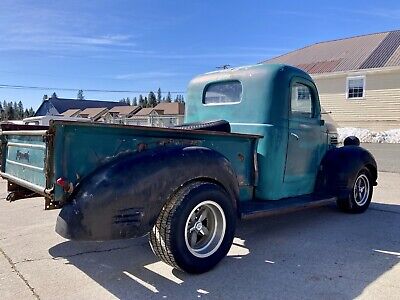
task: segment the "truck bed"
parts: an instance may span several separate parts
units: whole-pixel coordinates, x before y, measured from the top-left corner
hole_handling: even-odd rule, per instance
[[[255,135],[242,134],[208,131],[119,125],[99,123],[86,123],[62,121],[52,121],[48,129],[25,130],[3,130],[2,135],[2,148],[3,154],[2,161],[1,176],[13,183],[45,196],[55,206],[59,206],[65,201],[67,196],[63,188],[55,184],[57,178],[64,178],[76,186],[84,178],[101,166],[119,155],[138,152],[157,147],[164,147],[177,145],[207,147],[222,153],[231,163],[237,175],[241,191],[244,197],[250,197],[257,180],[256,155],[256,147],[259,136]]]

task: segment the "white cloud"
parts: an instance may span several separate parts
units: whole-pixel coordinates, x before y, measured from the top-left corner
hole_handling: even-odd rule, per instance
[[[374,9],[364,10],[349,10],[349,12],[358,14],[371,16],[376,17],[392,19],[400,19],[400,9],[394,9],[392,10],[386,9],[372,8]]]
[[[151,71],[149,72],[138,72],[134,73],[122,74],[114,76],[114,79],[123,80],[131,80],[150,79],[156,79],[169,78],[184,75],[181,73],[171,72],[155,71]]]
[[[91,15],[87,12],[81,12],[78,19],[74,12],[60,9],[53,9],[47,5],[46,7],[17,1],[10,1],[4,0],[6,4],[2,6],[2,11],[0,11],[0,51],[13,51],[17,50],[34,51],[46,51],[44,52],[59,51],[66,52],[78,50],[83,51],[91,51],[115,48],[131,48],[136,46],[135,39],[132,35],[128,35],[119,33],[105,32],[96,28],[98,22],[96,22],[98,17]],[[101,21],[105,21],[109,16],[104,16]]]

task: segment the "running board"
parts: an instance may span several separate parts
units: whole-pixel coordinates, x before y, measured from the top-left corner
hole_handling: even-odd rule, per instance
[[[336,197],[324,198],[319,198],[311,195],[308,196],[288,198],[280,200],[260,201],[248,201],[240,203],[240,215],[241,219],[250,219],[288,213],[308,208],[317,207],[323,206],[331,203],[336,201],[338,199]]]

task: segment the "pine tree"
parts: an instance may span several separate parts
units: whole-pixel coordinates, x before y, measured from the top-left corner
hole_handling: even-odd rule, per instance
[[[129,97],[126,98],[126,103],[127,105],[131,105],[131,101]]]
[[[29,117],[31,117],[35,115],[35,112],[32,107],[29,109]]]
[[[9,102],[8,104],[7,102],[6,115],[6,120],[14,120],[15,118],[15,112],[13,102]]]
[[[5,118],[5,112],[2,104],[0,102],[0,120],[4,120]]]
[[[132,105],[135,106],[139,105],[138,104],[137,99],[135,96],[132,101]]]
[[[144,99],[142,95],[140,93],[139,98],[139,102],[138,100],[139,107],[140,105],[143,109],[145,106],[144,107],[145,102],[144,104]]]
[[[157,100],[155,95],[153,91],[150,91],[148,97],[148,103],[149,107],[155,107],[157,104]]]
[[[24,117],[24,110],[23,105],[21,101],[19,101],[18,104],[18,119],[23,119]]]
[[[57,99],[58,97],[56,93],[54,91],[51,97],[51,99]]]
[[[84,93],[83,95],[83,90],[79,89],[81,90],[78,90],[77,97],[78,100],[85,100]]]
[[[171,98],[171,94],[172,93],[168,92],[166,100],[166,102],[169,102],[170,103],[172,99]]]
[[[149,105],[147,97],[144,97],[144,106],[142,106],[146,108],[149,107]]]
[[[42,100],[43,102],[47,100],[48,100],[48,95],[46,94],[44,95],[43,96]]]
[[[24,113],[24,117],[22,118],[25,118],[30,117],[29,110],[27,109],[25,109]]]
[[[162,100],[162,95],[161,88],[158,88],[157,93],[157,103],[160,103]]]
[[[14,117],[13,119],[18,120],[19,120],[19,115],[18,106],[17,102],[11,102],[13,103]]]

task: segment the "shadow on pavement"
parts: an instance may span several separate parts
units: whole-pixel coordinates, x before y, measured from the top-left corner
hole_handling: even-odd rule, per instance
[[[400,215],[397,205],[374,204],[365,214],[353,215],[338,212],[335,207],[331,206],[284,215],[239,223],[235,240],[228,256],[212,271],[199,275],[190,275],[175,270],[161,262],[153,255],[145,237],[139,239],[98,243],[64,242],[50,249],[49,253],[56,258],[66,258],[68,262],[81,270],[118,298],[194,298],[198,297],[269,298],[355,298],[382,275],[391,270],[400,260],[400,235],[399,231]]]

